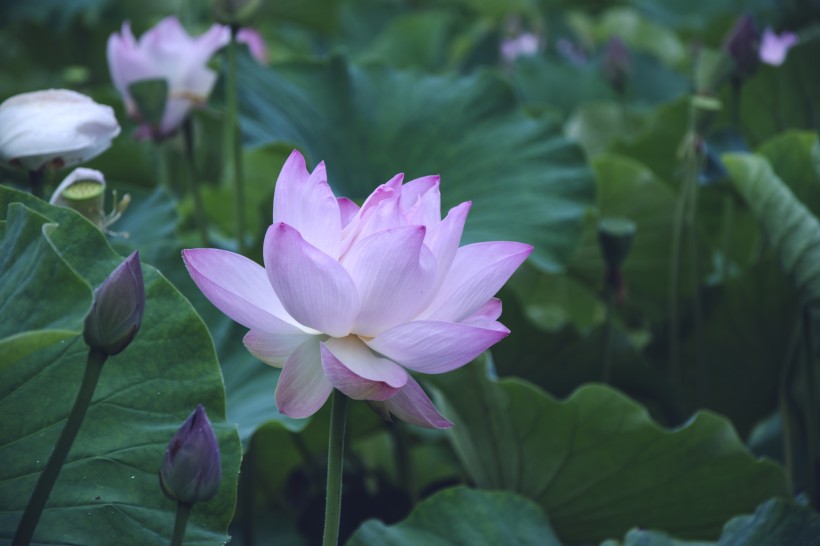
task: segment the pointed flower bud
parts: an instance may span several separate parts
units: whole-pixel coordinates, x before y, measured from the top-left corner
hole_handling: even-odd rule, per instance
[[[160,484],[165,495],[172,500],[189,504],[207,501],[216,496],[221,480],[221,460],[219,446],[211,424],[201,403],[188,418],[170,441],[160,471]]]
[[[120,129],[111,107],[98,104],[89,97],[73,91],[62,89],[53,89],[25,93],[14,96],[0,104],[0,162],[9,165],[22,167],[30,171],[37,171],[45,167],[60,168],[83,162],[95,157],[110,147],[112,139],[119,134]]]
[[[724,50],[732,59],[735,65],[733,79],[739,81],[754,74],[760,64],[759,53],[759,35],[757,27],[751,16],[743,15],[738,20],[724,43]]]
[[[84,321],[84,338],[87,345],[110,356],[118,354],[130,344],[140,327],[145,303],[145,292],[142,272],[139,259],[139,254],[136,250],[112,272],[94,292],[94,299],[91,311]]]
[[[632,71],[631,60],[629,51],[626,45],[619,37],[615,36],[609,42],[606,48],[604,55],[602,67],[604,75],[614,90],[620,95],[624,93],[627,83]]]
[[[613,268],[619,268],[629,253],[634,237],[636,226],[632,221],[624,218],[609,217],[601,220],[599,224],[599,241],[605,261],[608,267]]]

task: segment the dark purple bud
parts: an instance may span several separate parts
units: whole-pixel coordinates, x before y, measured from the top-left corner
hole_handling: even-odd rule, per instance
[[[619,37],[615,36],[609,41],[604,55],[602,67],[605,76],[615,91],[619,94],[623,94],[628,80],[632,70],[630,54],[626,45]]]
[[[724,45],[724,50],[732,59],[735,65],[733,79],[741,80],[753,74],[759,66],[760,37],[756,24],[750,15],[742,15],[737,21],[726,39]]]
[[[136,250],[112,272],[94,292],[92,308],[84,322],[84,338],[87,345],[110,356],[118,354],[130,344],[140,327],[145,303],[145,292],[142,272],[139,259],[139,254]]]
[[[219,447],[215,434],[201,403],[188,418],[170,441],[160,471],[160,484],[165,495],[172,500],[190,504],[207,501],[216,496],[221,480],[221,460]]]

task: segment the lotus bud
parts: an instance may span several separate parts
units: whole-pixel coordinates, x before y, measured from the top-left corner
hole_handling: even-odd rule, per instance
[[[614,90],[621,96],[624,92],[632,70],[630,55],[627,46],[619,37],[615,36],[609,41],[604,55],[602,68],[605,76]]]
[[[219,446],[212,426],[201,403],[188,418],[170,441],[160,471],[160,484],[165,495],[172,500],[188,504],[207,501],[216,496],[221,480],[221,462]]]
[[[110,147],[113,138],[119,134],[120,129],[111,107],[96,103],[89,97],[73,91],[61,89],[53,89],[19,94],[8,99],[0,105],[0,161],[8,165],[23,167],[30,171],[39,171],[44,168],[61,168],[83,162],[95,157]]]
[[[84,338],[87,345],[110,356],[118,354],[128,346],[135,336],[141,325],[145,302],[145,292],[142,272],[139,259],[139,252],[135,251],[112,272],[94,292],[92,308],[85,320],[84,329]]]
[[[724,51],[731,57],[734,62],[733,80],[737,83],[755,73],[760,63],[759,53],[760,45],[758,29],[753,19],[748,15],[743,15],[738,20],[724,43]]]

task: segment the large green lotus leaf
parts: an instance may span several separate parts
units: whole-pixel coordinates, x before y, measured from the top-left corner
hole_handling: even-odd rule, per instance
[[[721,537],[715,546],[737,546],[796,545],[815,546],[820,545],[820,516],[811,507],[797,504],[789,500],[773,499],[764,503],[751,515],[736,517],[727,524]]]
[[[784,470],[773,462],[755,459],[745,448],[728,420],[708,412],[697,413],[684,427],[665,431],[650,419],[646,409],[613,389],[598,385],[585,385],[564,401],[556,400],[530,384],[514,379],[490,381],[479,367],[472,366],[436,379],[443,394],[439,398],[440,408],[455,424],[450,436],[455,449],[472,479],[479,487],[514,491],[536,500],[544,510],[561,540],[573,542],[597,541],[622,535],[634,526],[653,528],[684,538],[700,539],[717,537],[724,522],[736,514],[748,512],[764,499],[789,494]]]
[[[399,524],[388,526],[377,520],[366,521],[347,542],[345,546],[494,546],[503,544],[509,546],[561,546],[544,514],[538,506],[531,501],[513,493],[500,491],[483,491],[457,487],[439,492],[419,504],[408,518]]]
[[[677,540],[661,532],[644,530],[632,530],[627,534],[622,542],[611,540],[603,542],[601,546],[750,546],[791,545],[815,546],[820,545],[820,516],[808,506],[797,504],[791,500],[771,499],[760,505],[753,514],[734,517],[726,524],[718,542],[693,542]]]
[[[0,315],[0,373],[22,358],[55,343],[67,340],[82,333],[82,324],[91,302],[90,288],[61,258],[52,246],[46,234],[55,227],[49,219],[36,213],[19,203],[14,203],[7,210],[4,236],[0,244],[0,299],[2,311]]]
[[[170,439],[198,402],[205,406],[213,422],[222,450],[223,480],[217,497],[194,508],[186,535],[188,544],[223,544],[227,538],[225,533],[235,504],[240,447],[235,428],[225,421],[224,389],[209,333],[191,306],[173,286],[151,266],[143,265],[147,303],[141,331],[126,351],[107,360],[86,418],[41,518],[34,542],[40,544],[167,544],[173,526],[175,505],[161,493],[156,475]],[[0,412],[7,417],[0,424],[0,523],[0,536],[10,538],[29,495],[63,426],[81,378],[87,350],[80,336],[29,355],[0,373]],[[47,235],[52,248],[88,285],[97,286],[122,259],[111,250],[101,233],[80,215],[6,188],[0,188],[0,209],[10,216],[24,204],[23,212],[39,223],[43,217],[58,225]],[[89,302],[87,293],[72,302],[82,311],[87,310]]]
[[[765,158],[749,154],[725,154],[723,160],[735,187],[744,198],[762,226],[785,272],[789,275],[802,302],[807,305],[814,304],[820,297],[820,221],[794,195],[788,187],[773,171],[770,164]]]
[[[816,216],[820,215],[820,145],[817,133],[792,130],[778,135],[767,141],[758,148],[756,152],[768,159],[773,170],[803,204]]]
[[[277,141],[289,142],[305,151],[313,165],[324,159],[327,164],[330,182],[336,192],[359,200],[397,172],[404,171],[408,179],[438,172],[442,177],[442,202],[445,209],[471,199],[473,203],[463,241],[512,240],[534,243],[533,261],[548,270],[560,269],[577,243],[585,211],[594,197],[593,181],[580,148],[563,138],[558,124],[525,115],[510,86],[492,72],[482,71],[466,76],[434,76],[377,65],[357,66],[336,55],[323,61],[289,63],[265,71],[245,61],[240,68],[241,105],[244,134],[249,145],[258,146]]]

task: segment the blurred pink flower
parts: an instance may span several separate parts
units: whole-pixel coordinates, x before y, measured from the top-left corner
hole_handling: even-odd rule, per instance
[[[526,32],[513,36],[502,39],[500,47],[500,55],[503,63],[510,64],[520,57],[535,55],[538,51],[540,47],[540,40],[538,36],[532,33]]]
[[[246,44],[251,54],[258,63],[263,65],[267,65],[269,58],[266,44],[262,36],[259,32],[252,28],[244,27],[239,30],[236,37],[238,42]]]
[[[159,127],[149,127],[144,124],[139,132],[141,136],[160,138],[170,134],[180,127],[192,107],[204,105],[215,83],[217,74],[206,65],[213,54],[228,43],[231,34],[227,26],[215,24],[204,34],[196,38],[189,36],[176,17],[166,17],[137,41],[131,31],[129,22],[123,23],[121,33],[114,33],[109,38],[107,48],[108,64],[114,84],[124,99],[130,116],[144,122],[128,87],[135,82],[153,79],[165,79],[168,84],[168,97]]]
[[[182,252],[190,275],[208,299],[229,317],[250,329],[243,342],[250,352],[268,364],[283,368],[275,395],[280,412],[298,418],[312,415],[323,405],[334,387],[353,399],[367,400],[379,410],[423,427],[446,428],[452,425],[437,410],[407,370],[435,375],[463,366],[510,333],[498,320],[502,304],[494,295],[532,251],[531,245],[514,242],[485,242],[458,247],[471,202],[461,203],[441,219],[439,176],[427,176],[404,183],[401,173],[379,187],[359,206],[348,199],[334,197],[322,162],[309,174],[303,156],[295,150],[282,168],[275,189],[272,223],[263,242],[264,268],[243,256],[217,249],[190,249]]]
[[[789,32],[784,32],[779,35],[775,34],[771,28],[767,27],[763,33],[759,51],[761,61],[768,64],[777,66],[782,65],[790,48],[797,44],[798,39],[796,34]]]
[[[113,139],[121,132],[111,106],[98,104],[88,96],[69,90],[61,89],[51,89],[20,94],[9,98],[0,105],[0,162],[34,171],[45,167],[62,168],[92,159],[110,147]]]

